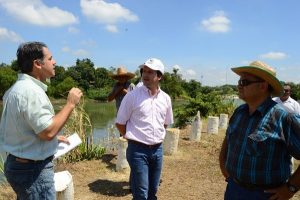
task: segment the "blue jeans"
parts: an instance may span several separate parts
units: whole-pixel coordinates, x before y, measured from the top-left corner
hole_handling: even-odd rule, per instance
[[[8,156],[4,166],[4,172],[7,180],[17,195],[17,200],[56,200],[56,193],[54,183],[54,172],[52,159],[47,159],[43,161],[31,162],[26,163],[17,161],[15,156],[9,155]]]
[[[249,189],[242,187],[235,182],[232,178],[229,178],[228,183],[226,188],[224,200],[267,200],[273,195],[269,193],[265,193],[263,189]]]
[[[126,152],[127,160],[130,166],[131,170],[131,187],[133,198],[133,200],[157,200],[156,194],[158,189],[162,167],[163,157],[163,153],[162,144],[155,147],[150,148],[145,146],[130,142],[128,142],[128,147]]]

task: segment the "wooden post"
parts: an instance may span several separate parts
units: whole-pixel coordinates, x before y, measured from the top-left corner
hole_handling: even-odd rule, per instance
[[[116,165],[116,171],[121,171],[125,170],[129,168],[129,165],[126,158],[126,150],[128,146],[128,144],[127,140],[122,137],[119,137],[118,142],[118,147],[117,151],[118,153]]]
[[[177,151],[178,144],[179,138],[179,134],[180,130],[176,128],[168,128],[166,131],[166,135],[164,140],[163,147],[164,151],[164,155],[172,155],[176,153]]]
[[[193,141],[197,141],[199,142],[201,138],[202,124],[201,120],[200,111],[198,111],[194,121],[193,120],[192,126],[192,130],[190,134],[190,140]]]
[[[217,117],[209,116],[208,118],[207,133],[210,134],[218,134],[219,118]]]
[[[55,185],[56,195],[57,200],[73,200],[74,198],[74,191],[72,175],[67,171],[61,171],[63,172],[58,172],[54,174],[54,181]]]

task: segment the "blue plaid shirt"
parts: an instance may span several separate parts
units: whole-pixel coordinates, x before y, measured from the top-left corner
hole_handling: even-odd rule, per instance
[[[290,114],[287,112],[269,97],[251,114],[249,114],[249,108],[247,104],[244,104],[237,108],[230,119],[228,128],[226,133],[226,137],[228,146],[227,153],[227,157],[225,166],[231,177],[245,183],[260,185],[267,185],[284,183],[287,180],[291,173],[290,161],[292,156],[299,160],[300,158],[300,115]]]

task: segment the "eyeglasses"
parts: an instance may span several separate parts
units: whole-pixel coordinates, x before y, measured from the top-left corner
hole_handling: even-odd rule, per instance
[[[256,83],[265,82],[263,80],[259,80],[253,81],[245,79],[240,80],[238,82],[238,86],[243,86],[241,87],[247,86],[251,84]]]

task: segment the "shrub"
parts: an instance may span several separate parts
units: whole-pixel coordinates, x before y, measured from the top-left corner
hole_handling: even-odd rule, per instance
[[[198,111],[200,111],[201,118],[202,117],[206,118],[210,115],[218,115],[222,113],[228,113],[230,116],[235,108],[233,101],[233,100],[228,99],[224,96],[215,91],[212,92],[207,94],[200,94],[195,98],[190,98],[188,102],[184,105],[175,109],[174,110],[174,115],[176,120],[174,126],[182,128],[191,123],[194,119],[194,118]]]
[[[97,89],[89,89],[87,92],[87,97],[90,99],[92,99],[100,101],[107,101],[107,97],[109,93],[110,89],[106,88],[100,89],[95,88]]]
[[[82,98],[80,103],[73,111],[66,125],[65,126],[64,131],[66,136],[74,133],[75,132],[78,134],[82,141],[82,143],[76,148],[64,156],[62,160],[64,162],[74,162],[83,160],[100,159],[105,152],[105,148],[100,145],[97,145],[93,143],[93,129],[89,115],[85,112],[84,107],[84,99]]]

